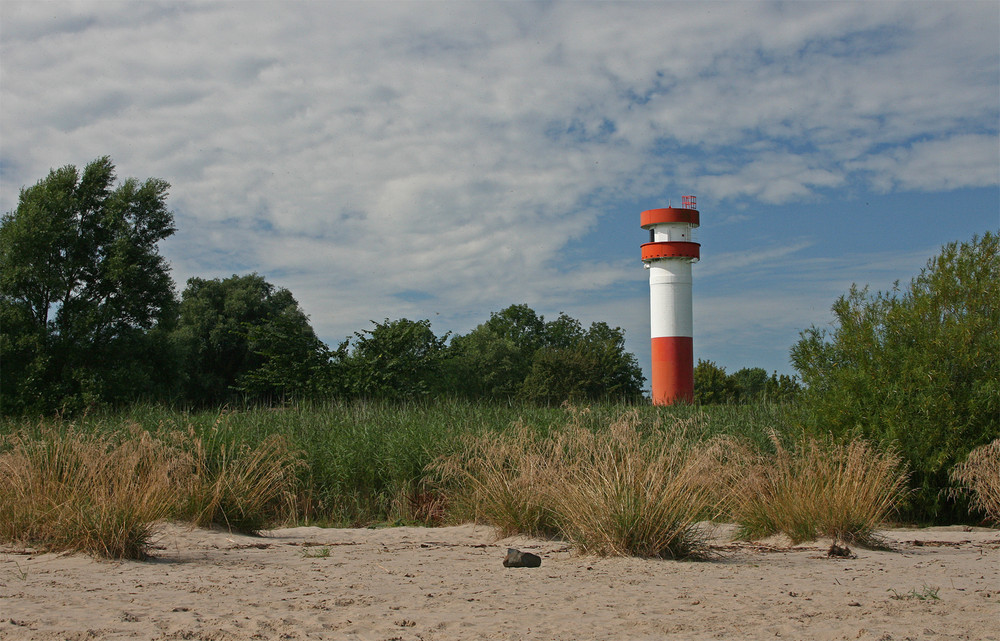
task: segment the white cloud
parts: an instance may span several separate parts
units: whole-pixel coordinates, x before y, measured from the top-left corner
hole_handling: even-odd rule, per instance
[[[635,282],[635,263],[617,256],[565,259],[567,242],[585,240],[617,198],[657,200],[693,186],[705,201],[781,203],[808,199],[829,188],[942,189],[997,184],[997,7],[991,3],[230,3],[35,3],[3,2],[0,204],[5,212],[15,206],[18,188],[45,175],[49,168],[111,154],[123,175],[169,179],[181,232],[164,245],[178,279],[256,271],[293,290],[325,337],[342,337],[371,318],[442,315],[453,324],[521,300],[553,307]],[[399,292],[423,292],[433,297],[419,302],[400,298]]]

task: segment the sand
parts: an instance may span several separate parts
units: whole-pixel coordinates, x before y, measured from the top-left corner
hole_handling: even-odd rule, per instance
[[[791,547],[773,539],[764,544],[730,544],[725,527],[717,534],[714,560],[701,562],[579,556],[565,542],[518,538],[497,541],[488,527],[469,525],[439,528],[340,529],[302,528],[276,530],[257,538],[164,523],[150,561],[101,561],[84,555],[34,554],[30,550],[0,549],[0,639],[212,639],[363,639],[370,640],[561,639],[727,639],[1000,640],[1000,531],[980,528],[891,529],[882,533],[894,550],[855,549],[856,558],[828,558],[829,541]],[[509,546],[542,556],[540,568],[504,568],[501,563]]]

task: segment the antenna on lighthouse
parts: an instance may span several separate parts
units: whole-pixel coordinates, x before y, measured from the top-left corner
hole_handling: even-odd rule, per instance
[[[668,405],[678,401],[693,402],[693,320],[691,264],[700,260],[700,244],[693,241],[693,230],[699,226],[700,218],[694,195],[682,196],[682,208],[669,207],[644,211],[640,217],[641,227],[650,231],[650,241],[641,245],[642,260],[650,275],[650,303],[652,366],[652,400],[654,405]]]

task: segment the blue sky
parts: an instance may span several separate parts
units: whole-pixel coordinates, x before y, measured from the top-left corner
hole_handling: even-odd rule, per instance
[[[648,284],[639,257],[639,212],[698,196],[702,261],[694,267],[695,356],[734,370],[750,365],[791,374],[787,352],[802,329],[831,322],[830,304],[854,282],[882,290],[916,275],[942,244],[1000,228],[1000,4],[989,2],[592,2],[28,3],[6,0],[0,6],[0,196],[3,212],[16,208],[18,190],[56,167],[111,155],[122,177],[160,177],[172,183],[170,202],[180,231],[162,245],[177,282],[255,272],[294,293],[322,338],[332,345],[384,318],[430,319],[436,332],[467,332],[498,309],[523,301],[550,319],[563,311],[587,323],[600,320],[625,328],[628,346],[648,373]]]

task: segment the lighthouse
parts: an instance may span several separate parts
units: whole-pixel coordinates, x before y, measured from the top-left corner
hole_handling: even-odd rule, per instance
[[[649,232],[649,242],[641,245],[642,262],[649,272],[652,363],[652,401],[654,405],[668,405],[678,401],[693,402],[693,370],[692,264],[700,259],[700,245],[693,241],[693,230],[699,226],[699,214],[694,196],[683,196],[681,208],[669,207],[641,212],[641,227]]]

